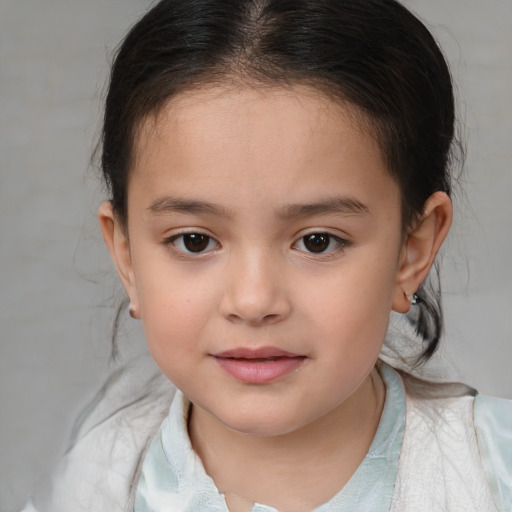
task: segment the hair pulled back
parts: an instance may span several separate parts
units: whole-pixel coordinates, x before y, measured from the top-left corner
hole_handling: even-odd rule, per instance
[[[404,233],[419,218],[430,195],[437,191],[450,192],[450,150],[454,135],[454,101],[450,74],[444,58],[432,36],[422,23],[395,0],[161,0],[130,30],[119,49],[113,65],[106,103],[102,141],[102,168],[115,214],[125,224],[127,220],[127,190],[137,130],[144,118],[159,111],[167,101],[184,91],[196,87],[239,81],[260,86],[278,86],[309,85],[331,98],[355,106],[379,143],[389,170],[401,190]],[[425,343],[421,358],[427,360],[437,348],[442,330],[442,320],[439,291],[424,284],[418,292],[419,302],[412,320]]]

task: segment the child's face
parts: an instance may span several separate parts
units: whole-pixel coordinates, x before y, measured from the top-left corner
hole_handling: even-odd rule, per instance
[[[125,268],[125,283],[132,301],[140,311],[150,350],[161,370],[194,403],[234,430],[261,435],[275,435],[299,429],[332,412],[367,379],[383,343],[394,299],[404,294],[399,285],[400,268],[403,258],[399,190],[387,170],[377,143],[360,129],[353,113],[306,90],[216,90],[191,93],[175,100],[156,117],[146,121],[136,142],[137,154],[129,185],[128,220],[130,259]]]

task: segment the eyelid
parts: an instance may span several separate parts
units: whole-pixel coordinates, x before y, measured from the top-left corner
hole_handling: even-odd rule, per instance
[[[332,233],[329,229],[313,229],[300,234],[292,245],[292,248],[310,257],[319,258],[327,258],[334,257],[344,252],[349,247],[353,244],[351,241],[337,234]],[[295,246],[303,242],[304,238],[311,235],[316,235],[325,235],[329,237],[331,241],[335,241],[338,245],[332,249],[320,252],[309,251],[306,249],[299,249]]]
[[[200,229],[195,229],[191,228],[166,236],[161,242],[161,244],[178,256],[183,257],[190,257],[197,258],[203,256],[203,257],[210,254],[221,247],[220,243],[216,239],[216,238]],[[211,242],[215,243],[216,247],[197,252],[189,251],[185,249],[181,250],[176,246],[175,242],[187,235],[200,235],[209,239],[208,246]]]

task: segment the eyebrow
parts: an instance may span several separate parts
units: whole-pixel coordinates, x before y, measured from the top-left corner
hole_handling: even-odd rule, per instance
[[[168,213],[205,214],[228,217],[232,217],[232,213],[227,209],[221,206],[205,201],[196,200],[167,196],[156,199],[150,206],[146,208],[147,212],[155,214]]]
[[[357,199],[350,197],[337,197],[306,204],[287,204],[281,207],[277,213],[278,217],[286,219],[297,217],[326,214],[357,215],[369,215],[371,212],[369,207]]]
[[[338,198],[331,198],[311,203],[286,204],[278,208],[276,214],[278,218],[285,219],[315,215],[327,214],[350,215],[368,215],[371,213],[369,207],[357,199],[350,197],[342,197]],[[229,210],[222,206],[205,201],[166,196],[156,199],[145,211],[155,214],[175,213],[194,214],[206,214],[225,217],[229,218],[233,217],[233,213]]]

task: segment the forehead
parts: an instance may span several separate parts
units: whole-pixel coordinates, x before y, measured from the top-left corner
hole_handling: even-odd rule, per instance
[[[196,192],[209,194],[221,183],[225,188],[236,187],[237,194],[251,196],[258,189],[269,188],[283,194],[290,194],[292,190],[327,196],[335,183],[354,190],[384,185],[391,187],[394,183],[387,170],[380,147],[368,128],[369,124],[355,108],[329,99],[306,87],[262,89],[215,87],[188,92],[171,100],[156,114],[145,118],[137,135],[132,179],[153,195],[158,195],[161,187],[180,190],[195,187]]]
[[[319,90],[306,86],[285,87],[269,86],[255,87],[235,85],[202,86],[180,94],[167,101],[164,106],[141,121],[135,137],[135,154],[140,156],[146,143],[172,137],[175,149],[181,149],[183,143],[191,144],[215,139],[218,143],[223,135],[227,142],[233,136],[253,138],[254,145],[259,140],[258,133],[278,133],[279,137],[274,143],[281,144],[285,138],[289,145],[306,140],[314,141],[315,135],[319,136],[319,130],[323,129],[322,138],[339,135],[338,131],[351,131],[367,138],[367,146],[369,150],[381,153],[373,135],[374,129],[373,123],[355,106],[329,98]],[[266,146],[270,146],[270,141],[266,140]]]

